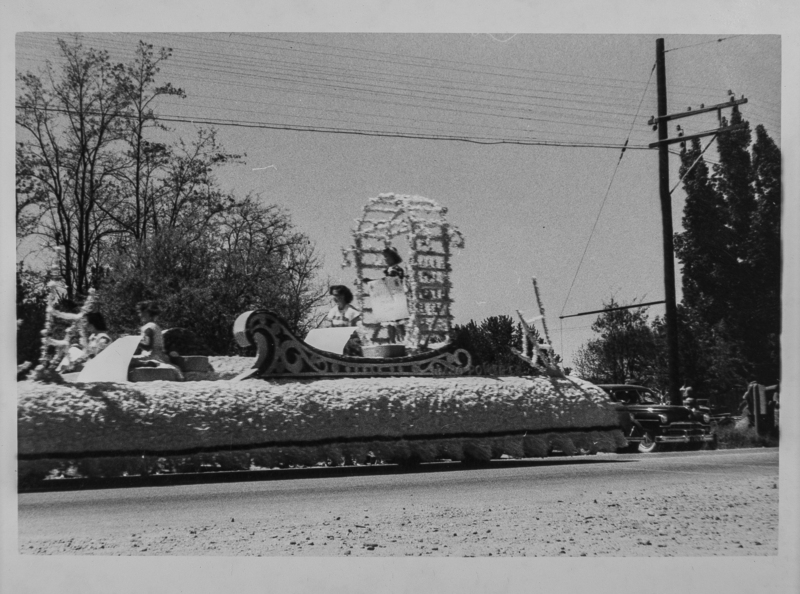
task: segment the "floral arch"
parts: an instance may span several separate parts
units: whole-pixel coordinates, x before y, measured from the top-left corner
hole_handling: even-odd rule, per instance
[[[384,324],[370,320],[371,309],[364,283],[365,278],[373,278],[385,267],[381,252],[389,246],[397,249],[404,261],[406,295],[410,317],[406,325],[405,346],[411,352],[427,349],[427,345],[445,342],[449,339],[452,327],[450,261],[454,249],[463,248],[464,240],[460,232],[446,221],[447,209],[434,200],[418,196],[385,193],[369,200],[352,233],[353,245],[348,249],[343,249],[343,267],[354,266],[356,270],[355,294],[359,308],[364,314],[362,340],[369,344],[384,344],[390,341]],[[405,246],[397,245],[397,238],[404,238]]]

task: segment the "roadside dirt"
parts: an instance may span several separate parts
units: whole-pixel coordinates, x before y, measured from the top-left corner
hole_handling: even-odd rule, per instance
[[[129,521],[124,530],[115,530],[116,536],[91,538],[81,537],[55,539],[33,538],[19,541],[22,554],[145,555],[382,556],[630,556],[777,555],[778,493],[776,477],[733,478],[718,481],[713,487],[688,482],[660,489],[658,493],[639,488],[598,492],[556,492],[547,500],[495,505],[484,500],[467,505],[445,505],[432,501],[420,501],[390,510],[333,509],[331,505],[299,516],[244,518],[213,522],[198,520],[188,525],[150,527],[143,532],[141,522]]]

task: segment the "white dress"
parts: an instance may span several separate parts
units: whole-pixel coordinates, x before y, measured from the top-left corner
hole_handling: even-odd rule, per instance
[[[150,322],[141,327],[141,343],[143,347],[142,353],[136,357],[142,360],[153,360],[165,363],[169,363],[170,361],[168,356],[164,349],[163,333],[160,327],[154,322]]]
[[[326,318],[330,323],[332,327],[341,327],[354,326],[354,322],[361,316],[361,312],[348,303],[344,310],[340,310],[338,306],[334,306],[327,315]]]

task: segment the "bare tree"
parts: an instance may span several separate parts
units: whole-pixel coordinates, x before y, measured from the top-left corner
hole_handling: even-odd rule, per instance
[[[77,39],[70,43],[58,40],[63,65],[58,71],[49,61],[41,77],[29,72],[18,76],[19,89],[16,122],[21,132],[17,150],[17,187],[23,190],[22,196],[29,196],[28,190],[33,191],[44,212],[36,232],[43,237],[45,247],[60,251],[59,265],[69,298],[86,293],[89,287],[90,270],[106,236],[119,231],[104,206],[113,200],[112,188],[114,176],[123,165],[115,146],[124,136],[126,111],[129,105],[129,96],[124,67],[110,63],[107,52],[86,49]]]
[[[185,94],[182,89],[174,87],[171,83],[157,84],[156,79],[162,63],[171,57],[172,49],[164,48],[156,51],[153,45],[140,41],[133,62],[125,66],[127,91],[129,98],[128,116],[125,121],[125,141],[127,145],[125,166],[118,171],[116,177],[119,203],[113,213],[118,223],[137,242],[146,239],[148,231],[157,226],[157,205],[163,193],[162,178],[169,164],[171,156],[169,147],[164,143],[151,141],[148,137],[152,131],[168,131],[167,127],[160,121],[154,110],[154,104],[159,97],[172,96],[183,98]]]

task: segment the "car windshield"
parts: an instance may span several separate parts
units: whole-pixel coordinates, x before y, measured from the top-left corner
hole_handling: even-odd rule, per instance
[[[652,392],[648,390],[639,390],[639,399],[641,404],[660,404],[660,399]]]
[[[635,390],[627,389],[623,389],[621,390],[614,390],[613,395],[616,400],[621,403],[628,404],[638,404],[638,395]]]

